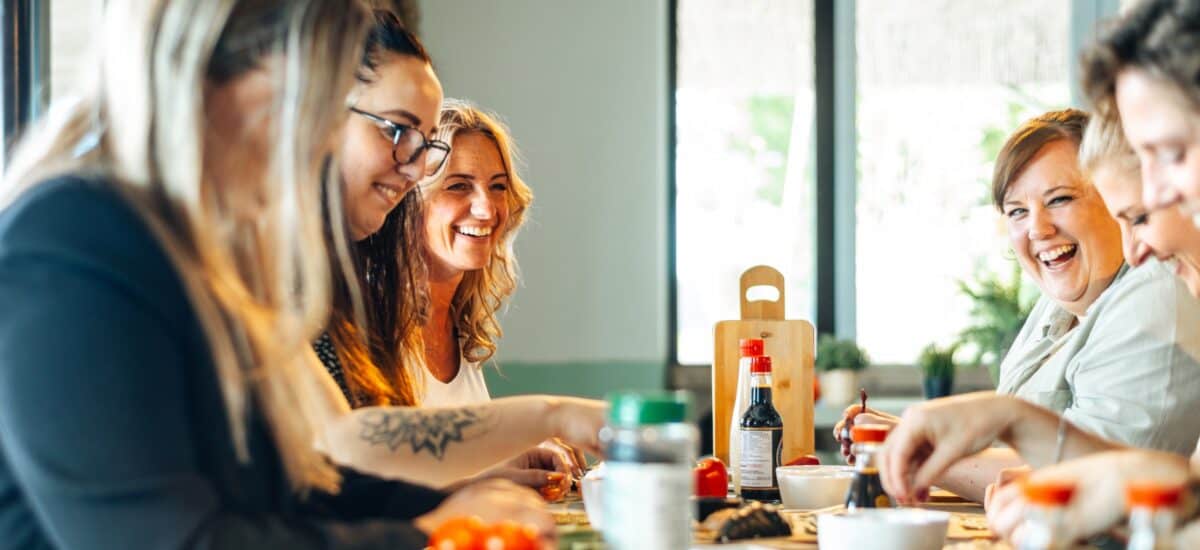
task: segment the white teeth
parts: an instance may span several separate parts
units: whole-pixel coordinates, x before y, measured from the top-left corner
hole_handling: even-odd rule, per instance
[[[382,191],[389,199],[394,201],[399,197],[399,193],[394,189],[390,187],[378,184],[376,184],[376,188]]]
[[[1044,262],[1049,262],[1054,260],[1073,249],[1074,245],[1067,244],[1042,252],[1038,255],[1038,259]]]
[[[477,237],[484,237],[489,236],[492,232],[492,227],[486,227],[458,226],[456,229],[459,233],[470,236]]]

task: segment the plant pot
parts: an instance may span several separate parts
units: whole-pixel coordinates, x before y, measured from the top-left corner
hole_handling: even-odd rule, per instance
[[[820,383],[823,403],[830,406],[846,406],[858,400],[860,386],[858,372],[850,369],[836,369],[820,373]]]
[[[940,376],[928,377],[923,378],[923,384],[924,394],[926,399],[932,399],[949,396],[952,392],[954,378],[950,376]]]

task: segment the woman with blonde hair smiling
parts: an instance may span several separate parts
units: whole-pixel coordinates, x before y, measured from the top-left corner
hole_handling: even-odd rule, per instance
[[[330,275],[321,207],[325,160],[346,119],[344,106],[368,21],[357,3],[316,0],[107,0],[99,20],[99,76],[80,102],[52,107],[49,117],[23,139],[8,164],[0,207],[0,506],[0,544],[16,548],[387,548],[424,546],[428,530],[447,517],[470,514],[548,521],[531,492],[497,483],[477,485],[452,496],[338,469],[315,446],[339,411],[338,398],[306,345],[324,327],[330,308]]]
[[[445,169],[420,185],[424,209],[425,260],[428,265],[431,311],[423,331],[426,369],[422,403],[428,406],[488,401],[489,396],[480,366],[494,355],[502,330],[495,315],[517,286],[517,260],[512,246],[534,196],[515,168],[516,150],[507,128],[493,115],[461,100],[447,99],[442,106],[438,134],[453,147]]]
[[[445,172],[451,158],[450,136],[440,131],[439,109],[443,94],[430,57],[421,44],[390,12],[377,10],[357,72],[358,83],[349,96],[351,116],[341,140],[341,175],[328,202],[330,215],[329,250],[347,249],[344,263],[334,254],[329,260],[344,267],[334,271],[334,306],[329,326],[313,347],[328,372],[331,392],[340,393],[335,420],[329,423],[324,448],[336,462],[380,475],[434,486],[461,485],[479,476],[508,478],[535,487],[570,483],[564,473],[579,473],[581,461],[561,444],[535,447],[549,438],[561,437],[585,449],[598,451],[597,431],[603,425],[604,403],[592,400],[540,395],[517,396],[490,401],[485,398],[419,404],[426,373],[422,327],[437,311],[428,305],[429,290],[423,242],[422,197],[414,190],[420,180]],[[344,224],[333,218],[334,213],[344,214]]]

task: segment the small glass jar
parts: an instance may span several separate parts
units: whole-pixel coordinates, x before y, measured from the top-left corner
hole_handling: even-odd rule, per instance
[[[608,398],[610,408],[608,425],[601,430],[600,437],[606,456],[602,486],[603,525],[602,532],[607,547],[614,550],[673,550],[691,547],[692,501],[694,478],[692,470],[698,451],[698,429],[687,421],[690,398],[685,392],[661,393],[630,393],[611,394]]]
[[[1066,550],[1072,548],[1073,542],[1064,535],[1064,517],[1065,507],[1070,503],[1075,491],[1075,483],[1063,481],[1051,481],[1037,482],[1025,481],[1022,488],[1027,505],[1024,522],[1020,528],[1021,532],[1018,550]]]
[[[1182,485],[1150,482],[1136,482],[1126,485],[1126,498],[1130,510],[1129,525],[1131,534],[1127,550],[1170,550],[1175,548],[1173,538],[1176,522],[1176,509],[1180,501],[1183,490]]]

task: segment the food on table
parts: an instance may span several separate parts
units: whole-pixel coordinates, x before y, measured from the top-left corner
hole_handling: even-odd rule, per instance
[[[728,491],[728,472],[723,462],[715,457],[706,457],[699,460],[693,470],[695,477],[695,497],[717,497],[724,498]]]
[[[555,483],[549,483],[538,488],[538,491],[542,498],[548,502],[557,502],[563,499],[566,492],[561,484]]]
[[[806,454],[795,458],[785,464],[787,466],[817,466],[821,464],[819,459],[817,456],[810,454]]]
[[[433,550],[535,550],[540,547],[540,541],[534,528],[511,521],[506,521],[486,526],[477,516],[453,518],[448,520],[435,529],[430,538],[428,547]]]
[[[847,415],[844,419],[843,427],[839,435],[839,439],[841,444],[841,452],[849,464],[855,464],[855,457],[852,451],[852,442],[851,431],[854,425],[855,419],[858,414],[867,410],[866,404],[868,395],[864,388],[860,388],[861,407],[858,410]]]
[[[701,527],[715,533],[716,540],[723,542],[755,538],[778,537],[791,536],[791,529],[785,519],[780,516],[777,506],[758,502],[753,502],[738,509],[726,509],[715,512],[704,520]]]

